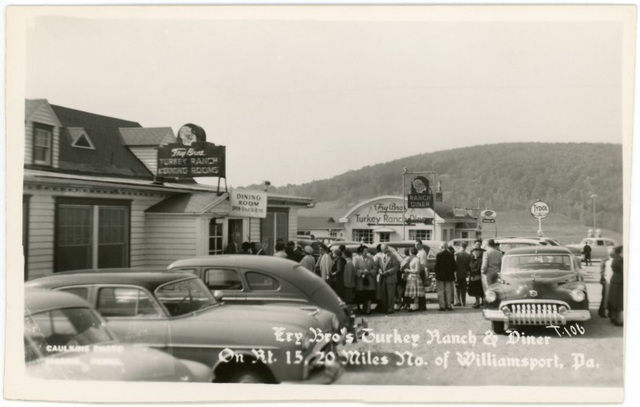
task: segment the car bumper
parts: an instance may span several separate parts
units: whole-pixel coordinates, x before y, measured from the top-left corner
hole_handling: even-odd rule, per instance
[[[484,309],[483,314],[484,318],[491,321],[497,321],[506,322],[512,325],[546,325],[557,324],[564,325],[568,322],[589,320],[591,316],[589,310],[569,310],[562,314],[557,313],[553,314],[527,314],[525,315],[512,313],[511,315],[507,316],[500,310],[496,310]]]

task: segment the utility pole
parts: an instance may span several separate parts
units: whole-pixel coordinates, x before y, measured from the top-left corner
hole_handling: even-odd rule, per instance
[[[593,228],[595,234],[596,226],[596,216],[595,205],[595,201],[598,196],[595,194],[593,194],[589,197],[592,198],[593,217]]]

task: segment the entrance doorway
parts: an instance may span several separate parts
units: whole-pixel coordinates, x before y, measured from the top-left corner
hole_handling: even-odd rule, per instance
[[[238,254],[242,252],[242,248],[241,247],[242,243],[243,231],[243,219],[228,219],[228,243],[226,253],[233,254]]]

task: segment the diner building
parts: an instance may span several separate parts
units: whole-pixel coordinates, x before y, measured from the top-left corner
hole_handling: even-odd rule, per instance
[[[125,267],[163,267],[180,258],[239,251],[242,241],[267,242],[269,252],[273,252],[275,241],[293,240],[298,232],[297,211],[312,204],[312,199],[257,191],[266,203],[265,216],[259,217],[233,215],[230,206],[230,191],[194,182],[167,182],[156,178],[157,149],[162,144],[175,142],[176,138],[170,127],[145,128],[138,123],[50,104],[46,99],[26,100],[22,228],[25,280],[61,271],[90,268]]]
[[[406,203],[402,196],[380,196],[359,203],[354,206],[338,221],[344,225],[345,240],[360,241],[371,244],[375,243],[418,239],[425,240],[441,240],[446,241],[456,238],[471,238],[475,237],[477,222],[464,208],[456,208],[444,202],[436,202],[435,210],[427,208],[407,208]]]

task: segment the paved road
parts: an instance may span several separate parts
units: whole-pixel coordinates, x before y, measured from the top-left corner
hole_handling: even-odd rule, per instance
[[[452,385],[495,385],[584,386],[615,387],[622,386],[623,370],[623,329],[612,325],[608,320],[597,316],[597,310],[600,299],[599,268],[597,264],[586,268],[592,318],[583,325],[583,330],[570,326],[567,330],[539,327],[517,332],[507,336],[496,336],[490,330],[490,323],[483,318],[480,310],[469,307],[456,309],[451,312],[439,312],[433,294],[426,312],[397,312],[391,315],[374,314],[369,317],[369,327],[373,330],[368,340],[345,346],[343,350],[352,352],[349,360],[343,353],[337,356],[346,365],[346,372],[335,384]]]

